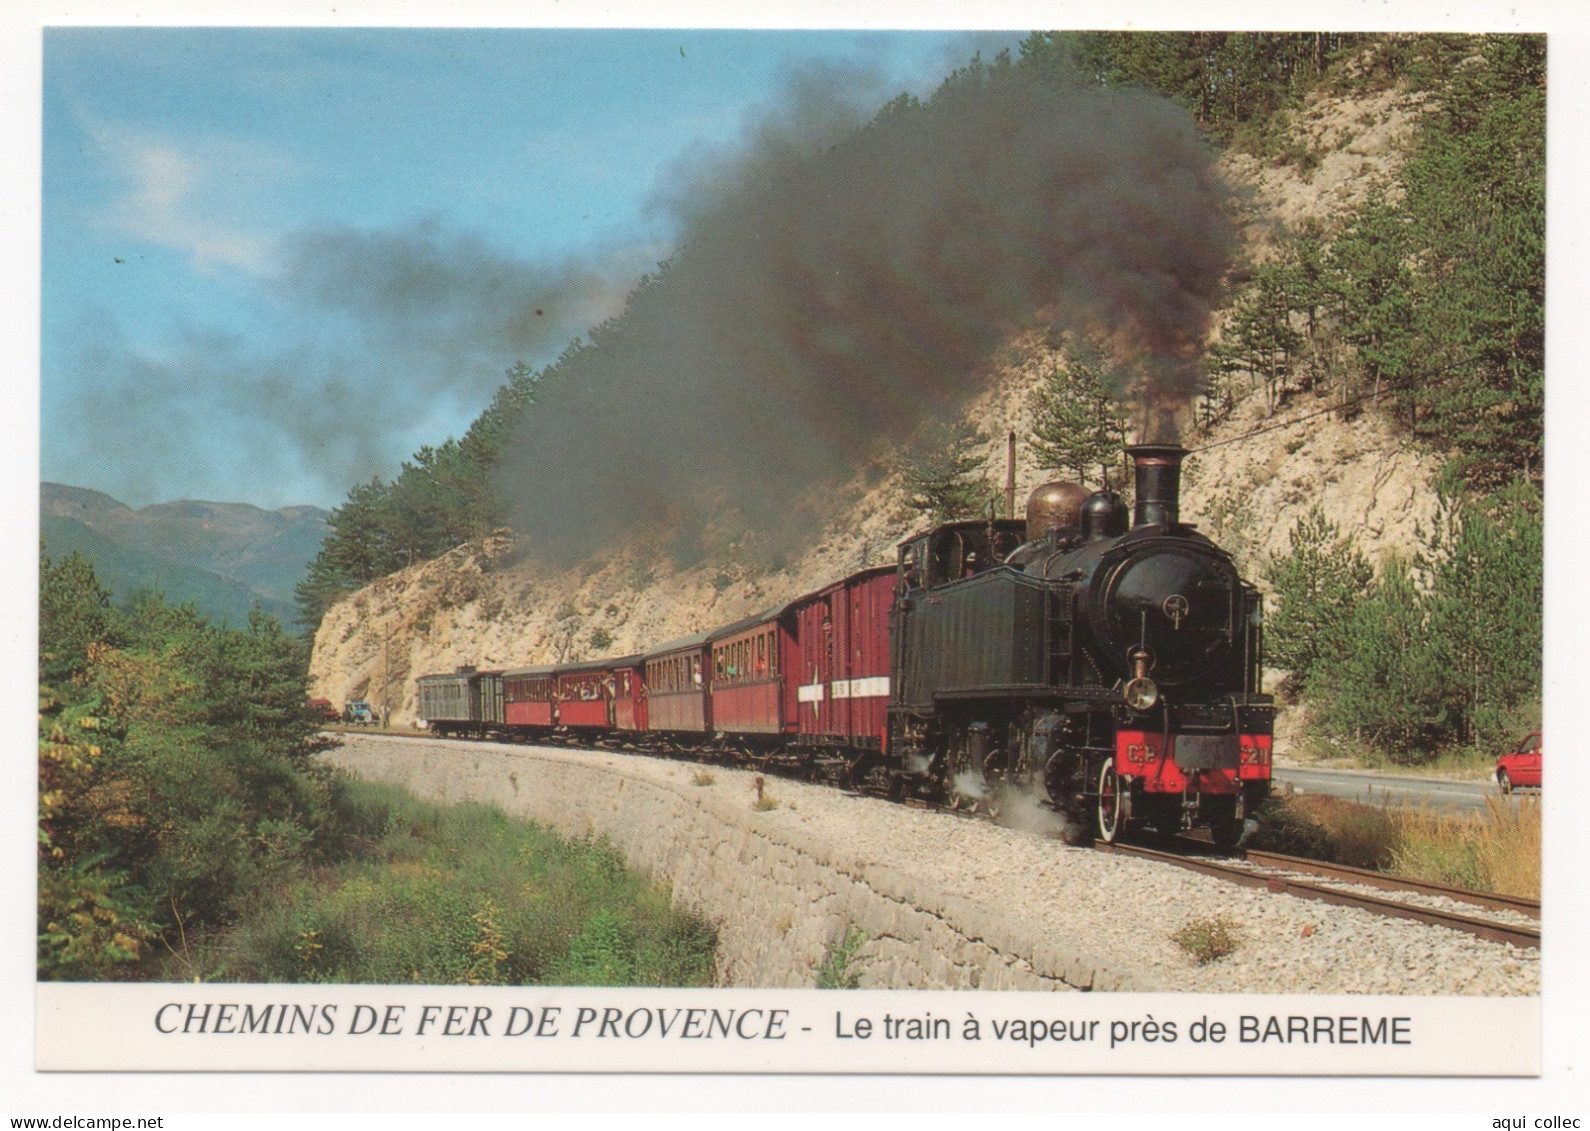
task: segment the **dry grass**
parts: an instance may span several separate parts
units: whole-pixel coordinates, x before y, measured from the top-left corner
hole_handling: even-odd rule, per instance
[[[1452,815],[1407,806],[1393,812],[1398,835],[1389,871],[1399,875],[1499,893],[1535,898],[1540,898],[1542,832],[1541,807],[1537,798],[1523,798],[1515,805],[1501,798],[1487,797],[1484,815]]]
[[[1485,891],[1539,898],[1541,879],[1541,808],[1537,798],[1521,798],[1516,805],[1498,797],[1487,797],[1485,812],[1460,814],[1433,810],[1425,806],[1372,806],[1321,796],[1273,799],[1260,813],[1261,831],[1253,846],[1382,871],[1391,874]]]
[[[1277,796],[1259,811],[1260,832],[1251,847],[1383,871],[1391,864],[1397,837],[1394,811],[1383,807],[1366,805],[1324,795]]]

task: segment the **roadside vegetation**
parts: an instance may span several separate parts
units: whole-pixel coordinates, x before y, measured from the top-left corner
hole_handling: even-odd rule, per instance
[[[571,843],[490,807],[466,804],[443,808],[423,802],[395,787],[349,780],[337,791],[336,818],[346,846],[339,863],[283,884],[263,898],[250,898],[238,919],[187,953],[171,954],[160,965],[160,976],[179,978],[193,974],[233,981],[520,985],[531,984],[701,986],[711,985],[716,937],[708,924],[673,909],[668,891],[629,872],[619,854],[604,841]]]
[[[1538,799],[1526,798],[1514,805],[1501,798],[1489,798],[1484,813],[1464,814],[1433,810],[1423,806],[1372,806],[1321,795],[1275,797],[1257,812],[1259,828],[1249,846],[1482,891],[1539,898],[1541,890],[1542,813]]]
[[[709,926],[672,910],[667,892],[629,874],[604,842],[568,844],[533,826],[479,806],[438,807],[336,774],[314,756],[331,745],[305,710],[302,645],[257,609],[246,630],[217,629],[195,611],[145,594],[126,609],[114,608],[90,565],[75,553],[56,563],[41,551],[37,970],[44,980],[225,980],[705,985],[712,976],[715,940]]]

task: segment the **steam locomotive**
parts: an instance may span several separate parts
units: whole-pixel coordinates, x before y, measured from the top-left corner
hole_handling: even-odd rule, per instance
[[[465,668],[419,679],[419,712],[435,732],[605,744],[774,765],[855,788],[998,814],[1026,795],[1066,818],[1068,828],[1110,843],[1135,826],[1170,832],[1207,826],[1217,846],[1234,847],[1252,826],[1248,814],[1269,794],[1273,700],[1260,692],[1262,622],[1260,594],[1240,577],[1229,554],[1179,519],[1180,446],[1141,444],[1128,450],[1135,463],[1135,503],[1130,512],[1120,495],[1057,482],[1038,488],[1025,517],[943,523],[902,543],[897,565],[867,569],[762,614],[628,657],[492,671]]]

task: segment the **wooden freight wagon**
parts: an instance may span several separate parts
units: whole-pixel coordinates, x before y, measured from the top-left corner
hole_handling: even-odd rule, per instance
[[[418,715],[434,734],[444,735],[466,732],[471,724],[468,679],[468,668],[453,673],[425,675],[418,678]]]
[[[477,733],[484,734],[501,733],[505,723],[504,706],[503,670],[477,671],[469,679],[471,714]]]
[[[418,680],[418,714],[436,734],[484,734],[499,731],[504,724],[503,674],[500,670],[482,671],[464,665],[452,673],[421,676]]]
[[[882,566],[864,570],[791,603],[787,620],[793,622],[791,671],[785,687],[786,703],[799,743],[880,750],[886,733],[890,682],[889,616],[896,585],[896,567]]]

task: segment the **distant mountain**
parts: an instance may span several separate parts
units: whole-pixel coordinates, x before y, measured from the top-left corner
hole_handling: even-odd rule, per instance
[[[185,501],[156,504],[136,510],[98,491],[44,482],[41,486],[41,530],[47,553],[56,559],[76,550],[93,561],[100,580],[119,600],[141,588],[157,589],[173,602],[192,600],[216,622],[242,626],[255,600],[289,626],[297,614],[292,594],[328,531],[329,511],[302,505],[269,511],[246,504]]]

